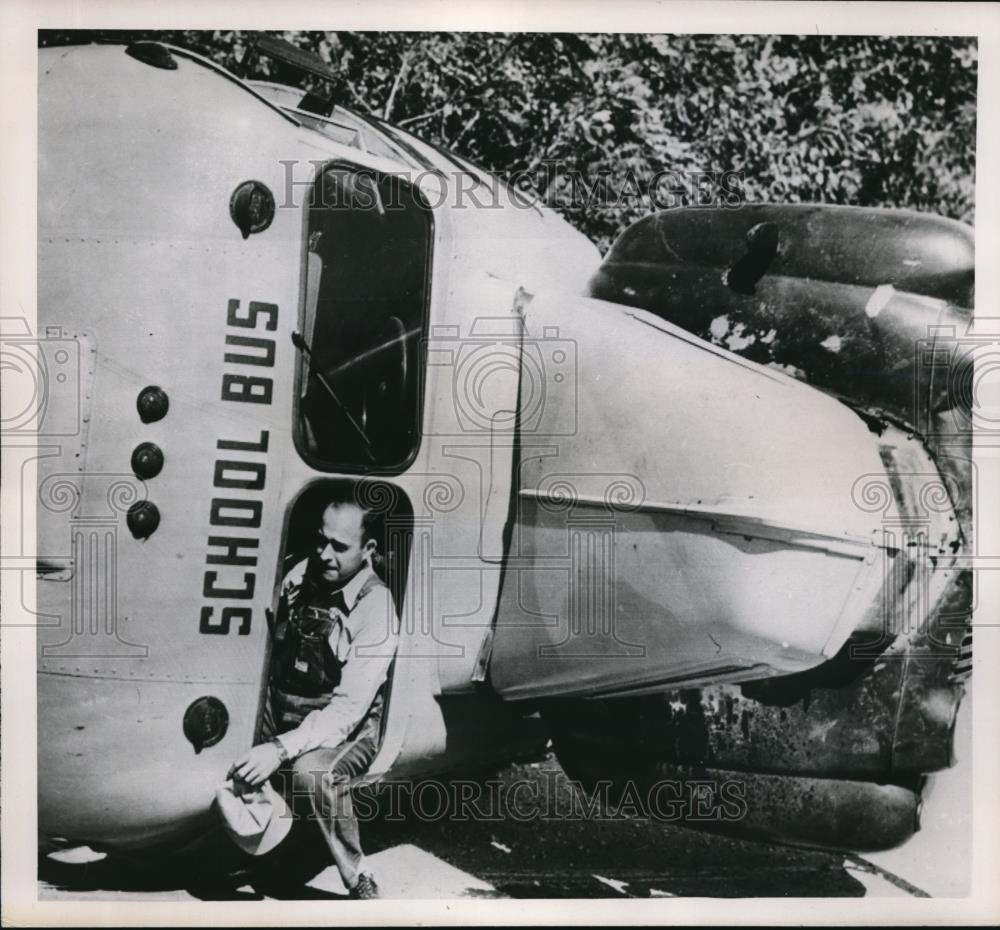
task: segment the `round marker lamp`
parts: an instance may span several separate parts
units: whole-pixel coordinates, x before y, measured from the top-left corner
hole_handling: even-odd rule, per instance
[[[164,457],[162,450],[154,443],[145,442],[138,445],[131,456],[131,467],[136,476],[143,479],[150,479],[159,474],[163,467]]]
[[[196,753],[221,741],[228,729],[229,717],[227,709],[221,700],[212,696],[203,696],[191,703],[185,712],[183,720],[183,731],[185,736],[192,745]]]
[[[169,398],[163,389],[153,384],[144,388],[139,394],[137,400],[137,409],[142,422],[147,423],[158,421],[165,416],[169,408]]]
[[[266,186],[258,181],[251,180],[241,183],[234,191],[230,200],[230,214],[233,221],[239,229],[244,239],[248,238],[250,234],[263,231],[272,223],[275,211],[275,202],[272,194]]]
[[[149,501],[141,501],[131,506],[127,512],[126,521],[128,527],[134,538],[139,539],[146,539],[156,531],[160,521],[160,515],[157,506]]]

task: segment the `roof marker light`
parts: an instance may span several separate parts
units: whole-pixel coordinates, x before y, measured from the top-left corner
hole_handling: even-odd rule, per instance
[[[126,515],[126,523],[134,538],[144,540],[151,536],[157,529],[160,521],[159,511],[155,504],[149,501],[141,501],[131,506]]]
[[[153,384],[144,388],[139,394],[137,400],[137,407],[141,420],[145,423],[156,422],[165,416],[169,408],[169,398],[163,389]]]
[[[229,718],[227,708],[221,700],[213,696],[204,696],[195,700],[186,710],[183,719],[183,731],[185,736],[193,746],[196,754],[203,749],[216,744],[222,740],[228,728]]]
[[[155,444],[150,442],[144,442],[137,446],[133,452],[131,459],[131,467],[136,476],[143,479],[150,479],[159,474],[163,467],[164,457],[162,450]]]
[[[273,219],[275,211],[275,203],[272,193],[262,182],[251,180],[238,185],[231,196],[229,207],[232,220],[238,227],[244,239],[248,238],[251,233],[261,232],[269,227]]]

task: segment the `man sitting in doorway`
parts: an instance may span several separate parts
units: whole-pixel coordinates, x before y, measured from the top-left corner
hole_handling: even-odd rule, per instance
[[[365,867],[349,786],[350,780],[368,769],[377,752],[385,698],[385,684],[398,639],[398,620],[390,593],[371,565],[378,548],[378,516],[360,505],[347,494],[330,499],[322,512],[312,553],[285,576],[274,632],[270,684],[262,731],[263,741],[234,763],[230,775],[252,787],[260,786],[283,767],[290,770],[291,789],[285,780],[285,793],[294,799],[305,796],[351,898],[376,898],[380,893],[373,877]]]

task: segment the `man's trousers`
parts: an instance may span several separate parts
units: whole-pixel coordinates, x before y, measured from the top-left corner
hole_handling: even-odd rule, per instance
[[[280,769],[272,778],[275,787],[283,792],[297,817],[305,817],[316,822],[324,838],[345,885],[350,889],[355,884],[362,869],[363,859],[358,822],[354,810],[350,781],[366,771],[377,754],[383,712],[384,696],[380,690],[362,723],[350,739],[333,748],[319,748],[305,753]],[[261,740],[266,741],[277,735],[269,699],[265,708]]]

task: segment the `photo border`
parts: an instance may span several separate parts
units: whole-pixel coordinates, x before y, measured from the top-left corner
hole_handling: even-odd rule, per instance
[[[397,1],[275,4],[259,0],[213,0],[212,4],[142,0],[82,3],[63,0],[17,1],[0,7],[0,71],[5,100],[0,111],[0,317],[20,316],[34,322],[36,296],[37,28],[316,28],[330,25],[349,30],[441,30],[833,34],[976,35],[980,44],[976,197],[976,300],[979,308],[1000,308],[1000,264],[993,257],[1000,255],[1000,171],[984,169],[1000,163],[1000,5],[947,3],[661,2],[634,0],[613,5],[592,0],[426,0],[418,5]],[[416,924],[571,924],[720,923],[733,924],[994,923],[1000,920],[999,792],[1000,675],[985,673],[1000,661],[1000,638],[978,631],[971,689],[975,695],[972,895],[966,899],[721,899],[681,898],[646,900],[467,900],[347,902],[283,901],[228,902],[88,901],[37,901],[36,748],[34,633],[30,626],[17,626],[20,604],[10,585],[1,585],[0,664],[2,671],[2,923],[14,926],[241,925]],[[976,443],[975,462],[981,478],[977,544],[978,552],[1000,554],[1000,451]],[[1000,606],[1000,573],[985,570],[981,575],[979,611],[987,614]],[[2,468],[2,509],[21,508],[10,468]],[[12,551],[10,521],[3,520],[0,551]],[[28,513],[24,529],[28,539],[34,538],[33,514]]]

